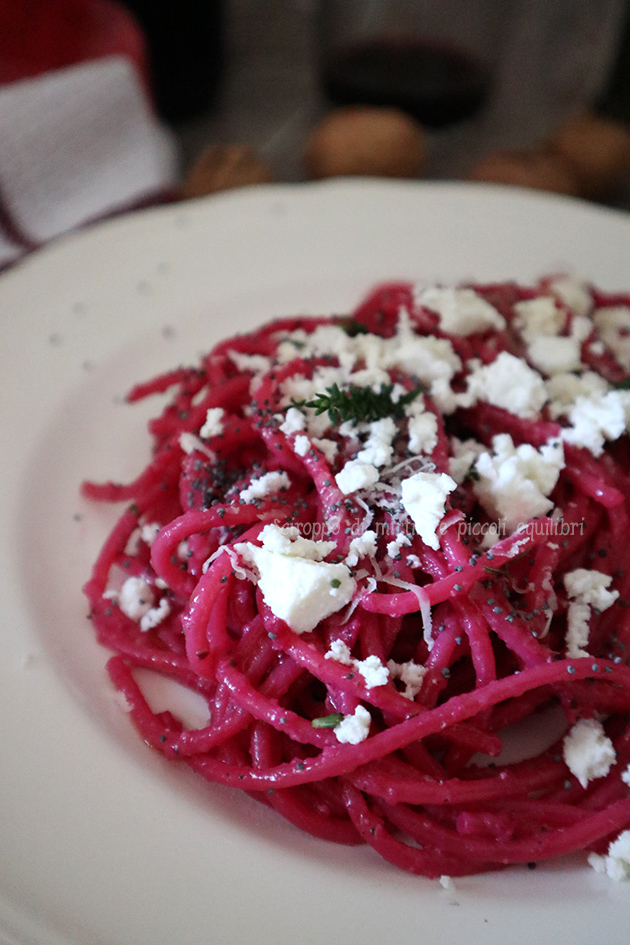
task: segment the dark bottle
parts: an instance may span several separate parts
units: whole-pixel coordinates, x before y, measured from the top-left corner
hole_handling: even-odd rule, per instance
[[[124,4],[135,16],[146,38],[156,103],[159,112],[168,122],[176,122],[193,117],[209,109],[213,104],[223,71],[224,59],[224,12],[221,0],[123,0]]]

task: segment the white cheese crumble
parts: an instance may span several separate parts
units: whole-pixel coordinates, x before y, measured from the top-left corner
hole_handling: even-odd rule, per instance
[[[610,607],[619,596],[618,590],[607,590],[614,579],[610,576],[596,570],[582,569],[577,569],[564,575],[564,583],[568,595],[580,604],[591,605],[598,611],[603,611]]]
[[[550,416],[555,419],[569,411],[580,397],[589,397],[593,395],[604,394],[609,390],[609,384],[599,375],[591,370],[580,375],[565,373],[556,374],[546,382],[546,388],[550,401],[548,407]]]
[[[393,541],[388,542],[387,547],[387,554],[393,559],[400,557],[402,547],[408,547],[411,543],[410,539],[402,532],[400,532]]]
[[[357,586],[346,565],[322,562],[321,558],[335,547],[335,542],[312,541],[299,536],[295,527],[282,528],[268,524],[259,535],[264,544],[260,548],[248,542],[235,545],[236,550],[246,562],[252,563],[258,572],[258,583],[266,603],[275,615],[286,622],[295,633],[300,634],[312,631],[320,622],[349,603]]]
[[[259,354],[250,354],[233,350],[227,352],[229,358],[239,371],[246,372],[250,372],[256,375],[261,376],[271,370],[271,360],[266,356]]]
[[[363,660],[357,660],[352,657],[349,647],[341,640],[336,640],[331,642],[330,648],[325,655],[325,659],[331,659],[353,668],[361,674],[368,689],[384,685],[388,682],[390,674],[389,670],[376,655],[370,655]]]
[[[623,305],[617,306],[607,306],[599,308],[594,313],[593,320],[595,327],[601,340],[611,352],[621,367],[630,372],[630,307]]]
[[[341,492],[345,495],[355,492],[359,490],[368,488],[376,483],[379,478],[378,470],[372,464],[355,460],[349,460],[335,477],[338,486]]]
[[[401,695],[409,700],[413,701],[420,690],[427,671],[426,667],[411,661],[399,664],[392,660],[387,662],[387,667],[392,678],[399,678],[405,686],[405,688]]]
[[[366,530],[363,534],[351,540],[345,562],[350,567],[355,567],[361,558],[366,556],[375,557],[377,549],[377,536],[375,531],[371,530]]]
[[[562,430],[562,436],[565,442],[588,449],[597,458],[603,452],[605,440],[613,441],[620,437],[625,430],[630,419],[630,391],[613,390],[603,394],[594,394],[588,397],[579,396],[574,403],[566,412],[571,426]]]
[[[563,743],[563,752],[564,760],[572,774],[577,778],[583,788],[586,788],[589,781],[606,776],[616,759],[616,753],[612,742],[605,733],[601,722],[594,719],[582,719],[577,722],[565,737]]]
[[[306,417],[297,407],[289,407],[284,420],[279,426],[279,430],[286,435],[297,433],[305,429],[306,423]]]
[[[389,464],[393,453],[393,441],[398,431],[396,424],[391,416],[369,423],[369,436],[363,448],[357,455],[357,460],[363,463],[371,464],[378,468]]]
[[[438,421],[434,413],[425,409],[423,398],[419,397],[406,407],[405,413],[408,418],[408,433],[409,439],[408,448],[412,454],[431,454],[437,445],[438,439]]]
[[[220,407],[209,408],[206,415],[206,420],[200,430],[200,436],[206,439],[209,439],[215,436],[219,436],[224,430],[223,417],[224,419],[224,409]]]
[[[322,452],[326,460],[329,464],[333,463],[337,455],[339,448],[338,444],[336,441],[325,438],[312,437],[312,442],[313,446]]]
[[[297,436],[296,435],[293,446],[294,450],[297,455],[303,457],[307,455],[311,447],[311,442],[307,436],[301,434]]]
[[[140,629],[145,632],[156,627],[168,617],[171,611],[170,605],[166,598],[162,598],[157,607],[150,608],[140,619]]]
[[[140,535],[143,542],[151,547],[161,528],[161,526],[157,523],[146,523],[141,528]]]
[[[630,763],[622,773],[621,778],[622,782],[629,786],[630,786]]]
[[[370,713],[363,706],[358,705],[353,715],[346,716],[338,725],[334,727],[333,731],[338,741],[345,744],[358,744],[368,737],[371,721]]]
[[[472,484],[475,494],[486,511],[500,522],[510,534],[521,524],[525,523],[535,516],[544,515],[553,508],[553,503],[548,497],[556,485],[559,475],[565,464],[562,443],[559,439],[551,439],[538,450],[529,443],[515,447],[510,434],[499,434],[492,438],[493,455],[486,451],[478,457],[474,467],[480,478]]]
[[[593,305],[592,297],[587,284],[583,281],[572,276],[564,276],[555,279],[550,283],[549,288],[554,295],[575,314],[582,317],[586,316],[591,312]]]
[[[153,607],[154,599],[153,590],[146,580],[140,577],[133,576],[126,579],[121,588],[118,597],[119,605],[122,612],[135,622],[139,622],[144,615]]]
[[[180,434],[179,440],[179,444],[183,452],[189,455],[197,450],[206,452],[205,446],[199,438],[190,432],[184,432]]]
[[[472,406],[480,400],[502,408],[522,418],[532,418],[538,414],[547,399],[547,393],[543,379],[538,372],[529,367],[525,361],[503,350],[489,365],[475,367],[468,377],[468,391],[461,399],[462,406]]]
[[[446,498],[457,486],[454,480],[445,473],[426,473],[420,472],[402,481],[402,505],[413,521],[417,532],[425,543],[435,550],[439,549],[440,545],[436,530],[444,515]]]
[[[280,554],[305,558],[317,561],[321,561],[337,547],[335,541],[314,540],[303,537],[297,526],[279,526],[269,522],[260,532],[259,537],[265,549]]]
[[[524,341],[529,344],[541,336],[547,337],[558,335],[562,330],[566,321],[566,313],[559,308],[554,298],[546,296],[517,302],[514,306],[515,317],[514,326],[520,334]]]
[[[556,374],[578,371],[582,368],[581,355],[581,342],[579,338],[571,336],[567,337],[558,337],[538,336],[531,341],[527,348],[528,358],[538,370],[549,376]]]
[[[588,859],[589,864],[594,868],[596,872],[605,874],[614,881],[626,881],[630,879],[630,830],[625,830],[610,844],[606,855],[602,856],[594,853],[589,854]]]
[[[282,490],[290,487],[291,482],[286,472],[273,471],[265,474],[260,477],[252,479],[248,487],[240,491],[239,498],[245,502],[252,502],[257,499],[265,498],[266,496],[275,494]]]
[[[589,637],[591,608],[586,604],[571,602],[567,610],[566,654],[567,658],[584,658],[590,655],[585,648],[588,643]]]
[[[449,458],[448,462],[449,468],[449,475],[454,479],[457,484],[461,484],[473,466],[479,456],[487,450],[484,446],[473,439],[469,439],[462,441],[456,437],[452,437],[450,442],[452,454]]]
[[[383,664],[378,656],[374,655],[370,655],[363,660],[355,661],[354,664],[359,673],[364,677],[365,684],[368,689],[381,686],[386,684],[389,678],[389,668]]]
[[[505,320],[495,307],[485,300],[472,288],[430,287],[416,293],[415,299],[423,306],[438,314],[441,331],[447,333],[465,336],[490,329],[503,330],[506,326]]]

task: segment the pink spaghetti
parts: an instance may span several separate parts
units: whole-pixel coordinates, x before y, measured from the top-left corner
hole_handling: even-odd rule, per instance
[[[348,316],[284,319],[217,345],[196,368],[179,369],[133,388],[129,402],[169,391],[169,404],[148,424],[154,450],[149,464],[131,484],[84,484],[87,498],[127,505],[98,557],[85,590],[98,640],[113,653],[107,668],[145,742],[178,764],[187,764],[207,780],[243,790],[313,836],[344,844],[366,843],[401,869],[429,877],[462,875],[544,860],[579,851],[601,852],[630,825],[630,566],[628,504],[630,489],[630,394],[624,382],[629,370],[630,299],[559,277],[526,288],[512,284],[419,288],[403,282],[378,287]],[[202,728],[188,728],[175,711],[153,712],[136,676],[140,668],[166,677],[204,697],[209,714]],[[503,760],[514,726],[540,730],[540,746],[519,760]],[[544,736],[549,717],[565,719],[555,735]]]

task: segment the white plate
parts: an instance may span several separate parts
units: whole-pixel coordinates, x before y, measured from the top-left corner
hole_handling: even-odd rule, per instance
[[[455,891],[398,872],[365,848],[343,849],[302,835],[251,799],[205,783],[146,749],[113,699],[103,670],[106,654],[94,643],[80,589],[113,514],[111,509],[88,507],[77,495],[84,477],[125,479],[139,469],[149,450],[142,428],[147,411],[119,403],[131,383],[184,361],[189,363],[221,337],[279,314],[345,310],[379,279],[398,277],[531,280],[548,271],[571,269],[610,289],[630,288],[630,217],[569,200],[480,186],[359,182],[254,189],[128,216],[58,243],[0,278],[2,415],[0,578],[3,623],[0,635],[0,938],[6,943],[41,945],[252,945],[425,943],[607,945],[626,942],[630,916],[630,886],[608,882],[578,861],[458,880]]]

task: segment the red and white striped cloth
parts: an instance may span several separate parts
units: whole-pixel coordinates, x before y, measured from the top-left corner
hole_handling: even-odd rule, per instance
[[[167,198],[176,179],[176,149],[172,135],[157,120],[152,103],[141,32],[127,12],[109,0],[0,0],[0,155],[0,267],[11,264],[27,252],[86,223],[137,206]]]

